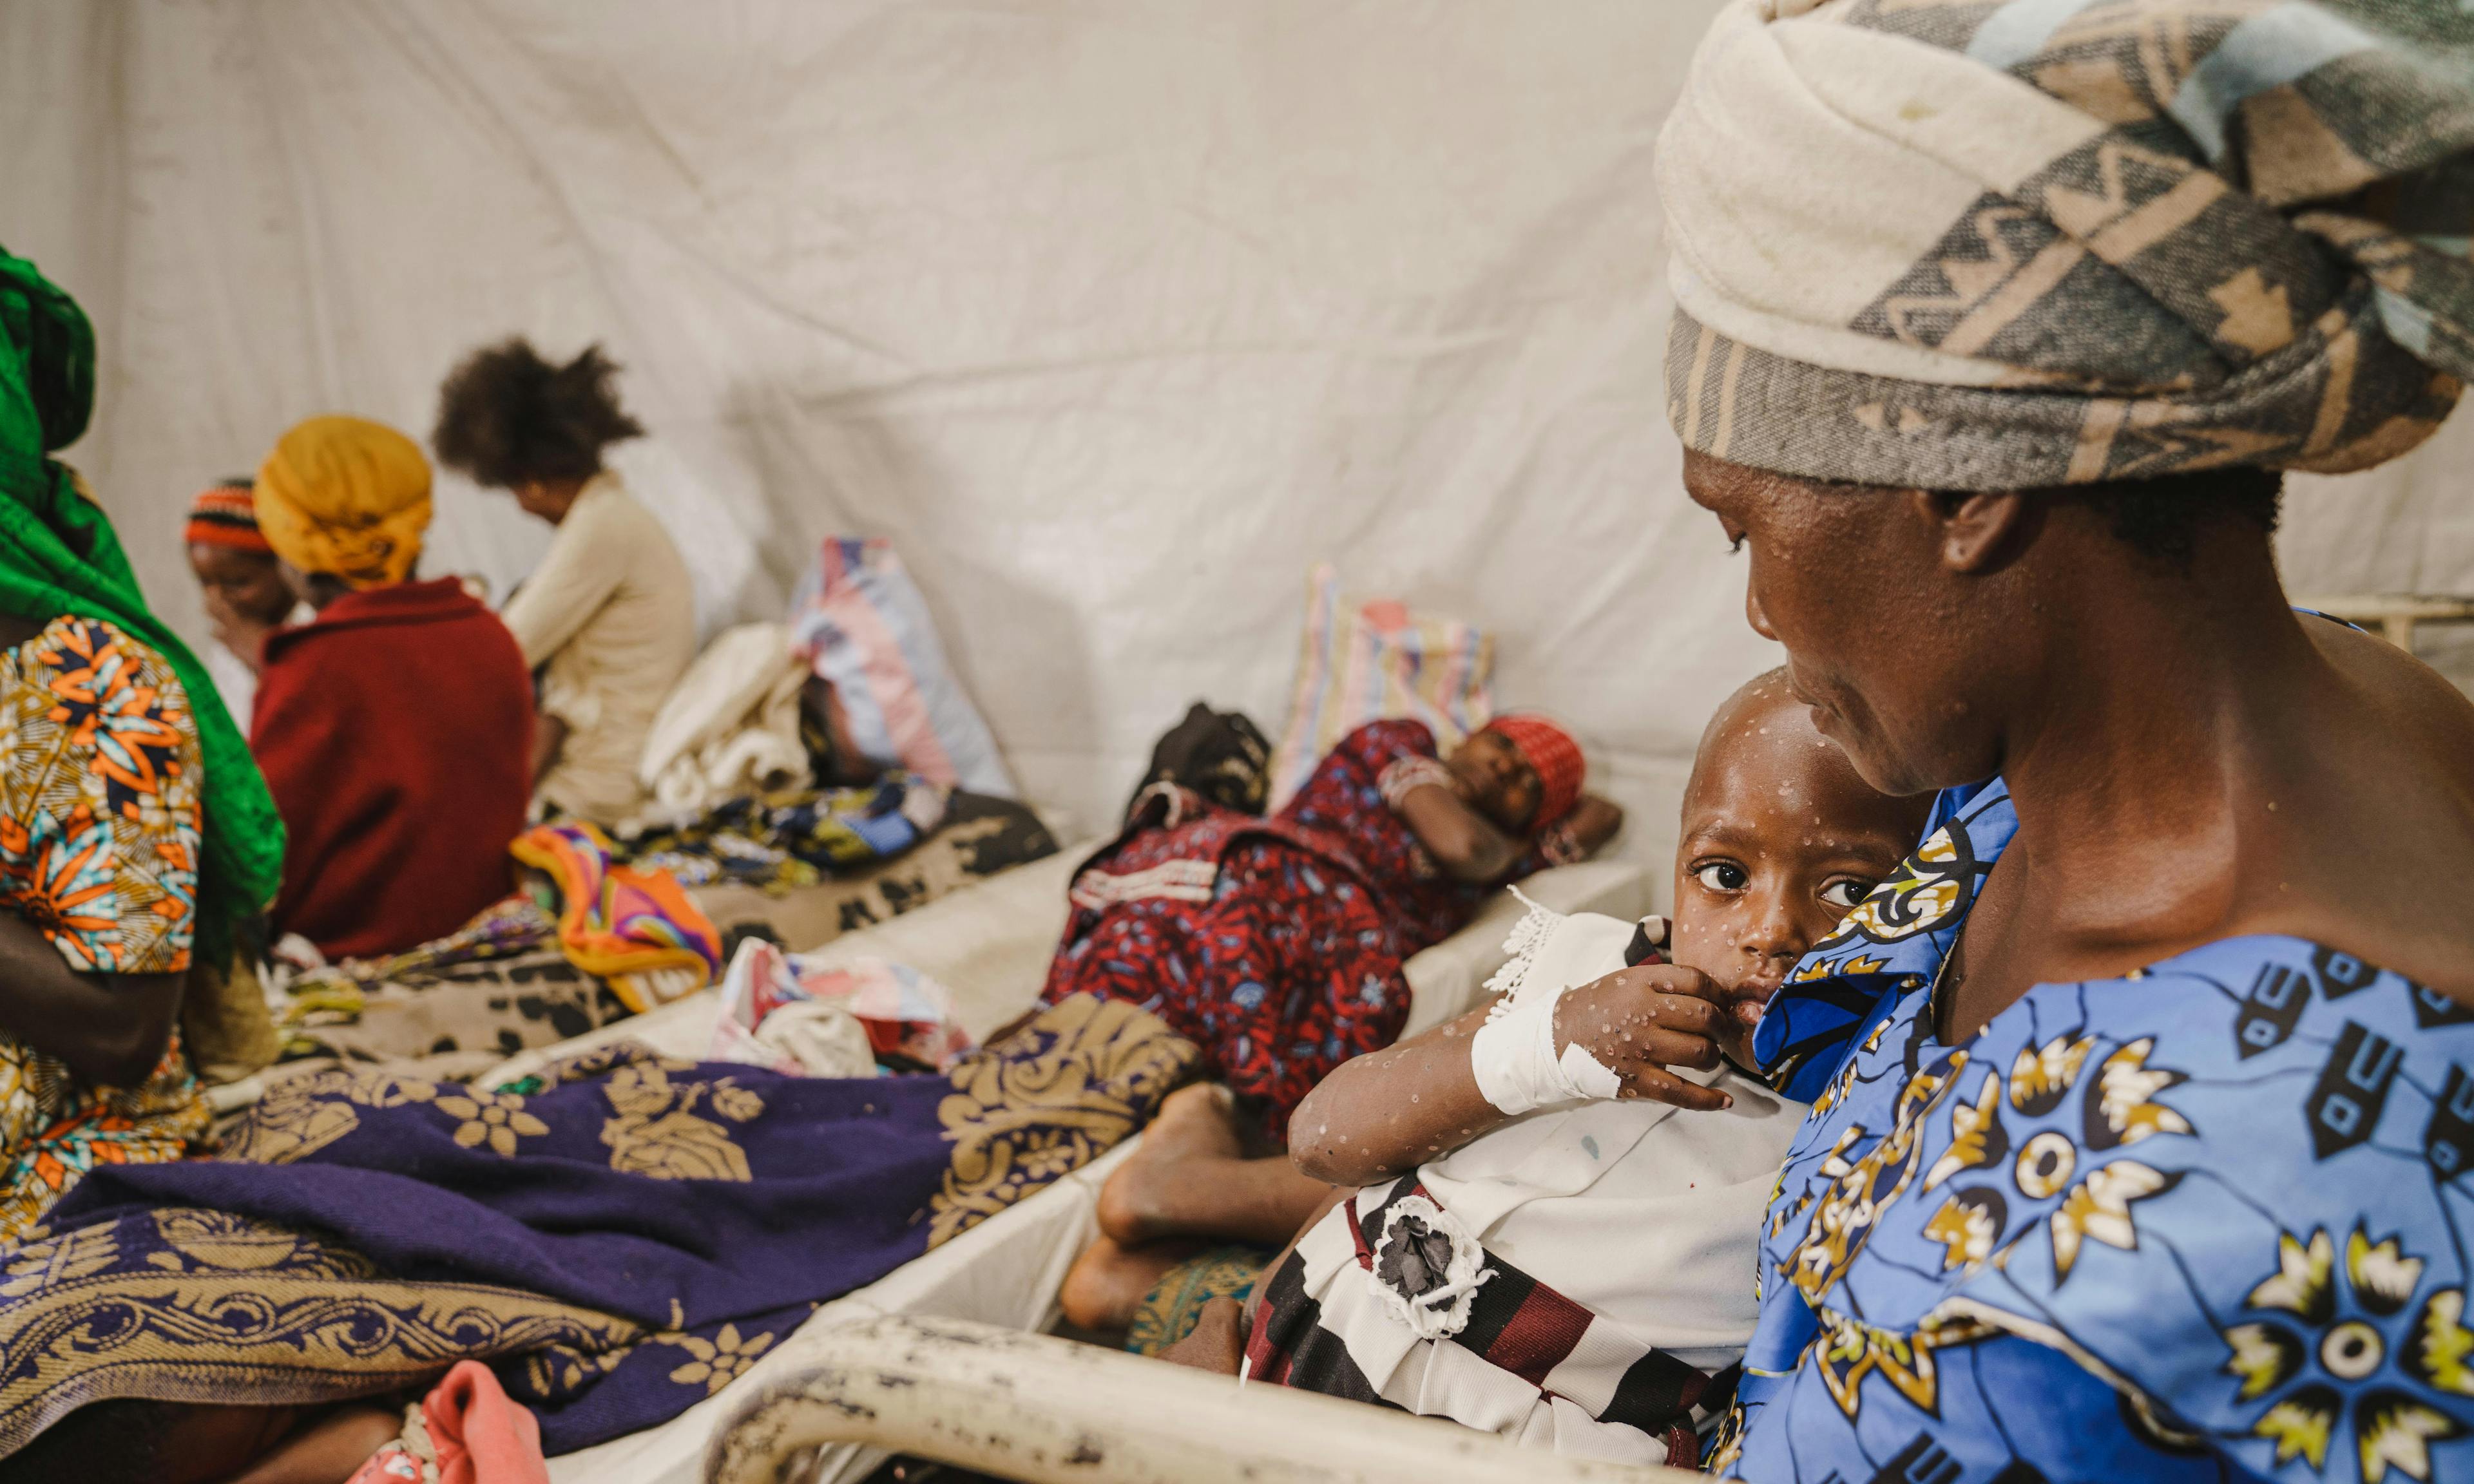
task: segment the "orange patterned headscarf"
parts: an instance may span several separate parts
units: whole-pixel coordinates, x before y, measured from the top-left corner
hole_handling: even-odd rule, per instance
[[[411,439],[376,421],[345,416],[325,416],[304,420],[283,435],[259,469],[254,503],[259,527],[278,557],[303,571],[331,574],[354,589],[402,583],[411,575],[431,513],[431,472],[427,460]]]

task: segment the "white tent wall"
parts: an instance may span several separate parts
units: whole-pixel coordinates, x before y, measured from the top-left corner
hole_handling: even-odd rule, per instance
[[[182,507],[206,479],[245,469],[294,419],[347,409],[426,435],[440,374],[471,347],[517,331],[560,353],[598,339],[626,366],[625,398],[652,433],[618,463],[689,554],[706,625],[774,614],[822,535],[890,536],[929,594],[950,652],[1033,798],[1103,826],[1159,732],[1197,696],[1279,725],[1293,667],[1305,568],[1329,557],[1354,586],[1484,622],[1499,635],[1498,696],[1570,718],[1634,819],[1625,851],[1662,862],[1691,746],[1715,701],[1777,656],[1742,624],[1742,567],[1682,492],[1660,384],[1666,302],[1650,162],[1656,128],[1714,0],[1557,0],[1550,5],[1340,0],[0,0],[0,60],[17,151],[0,188],[0,237],[81,295],[103,327],[104,407],[76,458],[121,523],[154,600],[194,635],[204,630],[176,535]],[[2474,588],[2474,518],[2463,422],[2403,467],[2297,492],[2285,551],[2294,589]],[[445,479],[426,571],[478,571],[503,594],[546,540],[510,503]]]

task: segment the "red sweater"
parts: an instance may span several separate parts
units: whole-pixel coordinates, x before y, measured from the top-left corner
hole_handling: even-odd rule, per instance
[[[526,824],[534,706],[530,678],[515,640],[497,616],[450,578],[367,589],[335,599],[309,624],[273,634],[266,641],[250,741],[285,823],[288,840],[273,931],[301,933],[331,959],[395,953],[452,932],[512,889],[508,845]]]

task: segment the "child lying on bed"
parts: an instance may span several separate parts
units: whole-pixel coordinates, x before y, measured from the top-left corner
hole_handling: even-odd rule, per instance
[[[1303,1102],[1291,1127],[1293,1168],[1278,1190],[1269,1170],[1191,1154],[1212,1106],[1202,1089],[1177,1094],[1160,1122],[1188,1151],[1171,1165],[1148,1139],[1110,1208],[1120,1227],[1132,1209],[1194,1221],[1217,1185],[1243,1228],[1312,1200],[1319,1210],[1257,1289],[1249,1325],[1233,1301],[1216,1301],[1170,1358],[1265,1380],[1396,1405],[1564,1451],[1635,1461],[1693,1463],[1697,1423],[1723,1410],[1734,1365],[1754,1327],[1753,1242],[1776,1171],[1804,1111],[1726,1064],[1717,1047],[1724,1019],[1749,1024],[1803,955],[1913,847],[1928,800],[1888,800],[1866,787],[1773,671],[1736,692],[1708,726],[1685,797],[1670,965],[1663,923],[1534,912],[1503,1002],[1340,1067]]]
[[[1194,792],[1168,784],[1138,797],[1126,832],[1081,866],[1070,892],[1072,910],[1042,997],[1051,1004],[1082,992],[1143,1005],[1201,1049],[1205,1069],[1250,1102],[1266,1133],[1279,1137],[1297,1102],[1341,1061],[1392,1043],[1409,1014],[1403,961],[1462,927],[1499,887],[1545,867],[1583,860],[1617,831],[1622,811],[1584,790],[1586,764],[1578,741],[1546,717],[1517,713],[1496,717],[1443,756],[1422,722],[1376,720],[1346,734],[1284,807],[1267,818],[1211,806]]]

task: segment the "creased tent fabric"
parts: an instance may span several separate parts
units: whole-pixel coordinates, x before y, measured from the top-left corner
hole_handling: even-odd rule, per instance
[[[2411,449],[2435,431],[2473,369],[2474,88],[2457,52],[2382,28],[2414,19],[2416,8],[2365,3],[2017,0],[1992,5],[1736,0],[1705,40],[1661,138],[1657,178],[1668,218],[1676,314],[1667,354],[1669,418],[1688,447],[1740,463],[1815,478],[1947,489],[2026,488],[2150,477],[2227,464],[2333,472],[2365,468]]]
[[[1742,567],[1683,490],[1661,386],[1670,304],[1652,146],[1718,0],[1560,0],[1552,6],[1443,6],[1428,0],[1083,0],[1072,6],[925,6],[899,0],[593,6],[581,0],[208,0],[173,6],[0,6],[0,59],[18,108],[0,207],[9,244],[79,294],[106,339],[109,392],[74,459],[112,515],[158,612],[200,647],[208,634],[178,540],[183,501],[206,480],[251,467],[292,419],[337,408],[426,429],[444,371],[471,348],[519,332],[561,354],[597,341],[629,369],[628,402],[651,435],[613,449],[612,467],[680,542],[706,632],[782,615],[790,587],[829,533],[890,538],[927,596],[953,669],[982,711],[1025,794],[1092,833],[1113,828],[1158,736],[1199,697],[1283,735],[1307,566],[1330,559],[1356,589],[1482,623],[1497,639],[1497,699],[1567,718],[1630,822],[1616,849],[1665,880],[1683,780],[1711,707],[1780,655],[1742,622]],[[2474,509],[2454,470],[2474,456],[2471,422],[2368,476],[2297,478],[2279,545],[2297,594],[2474,588]],[[433,572],[480,573],[502,599],[540,557],[550,532],[505,498],[442,473],[426,549]]]

